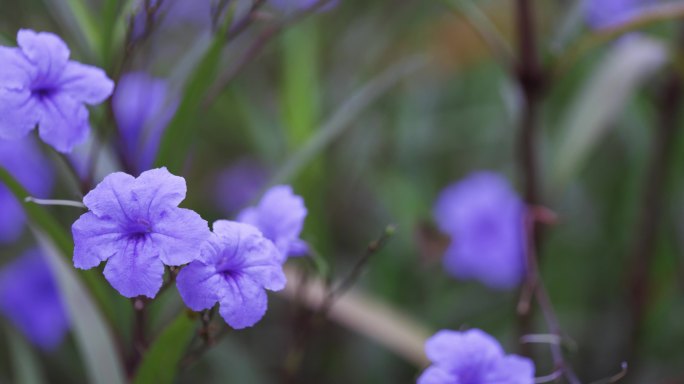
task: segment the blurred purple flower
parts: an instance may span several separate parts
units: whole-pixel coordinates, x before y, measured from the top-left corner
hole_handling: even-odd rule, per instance
[[[110,96],[114,84],[101,69],[69,60],[70,51],[59,37],[51,33],[43,32],[38,33],[26,29],[18,31],[17,38],[19,48],[0,47],[0,127],[0,139],[17,139],[24,136],[38,125],[41,139],[60,152],[70,152],[73,147],[86,139],[90,128],[87,110],[83,104],[95,105],[102,102]]]
[[[243,159],[221,172],[216,176],[215,191],[215,200],[225,213],[231,216],[235,214],[241,209],[251,202],[267,184],[268,180],[268,173],[266,169],[257,162],[247,159]]]
[[[534,364],[530,359],[514,355],[506,355],[497,340],[479,329],[472,329],[462,332],[447,330],[441,330],[427,340],[425,348],[428,357],[433,364],[425,370],[417,380],[417,384],[452,384],[457,383],[480,384],[534,384]]]
[[[149,3],[153,7],[158,7],[149,21],[144,2],[142,0],[138,2],[135,15],[133,17],[133,37],[136,39],[141,37],[147,28],[153,27],[146,24],[150,21],[155,24],[153,28],[157,29],[174,26],[192,24],[199,27],[210,27],[212,19],[212,0],[165,0],[160,6],[158,0],[154,0]]]
[[[524,204],[512,189],[504,178],[494,172],[475,172],[464,179],[446,188],[441,194],[434,208],[434,214],[439,228],[445,233],[451,235],[452,241],[444,256],[444,264],[447,272],[460,279],[475,279],[495,289],[510,289],[519,284],[526,271],[526,263],[524,251]]]
[[[609,28],[623,22],[627,21],[633,17],[637,16],[646,6],[654,4],[658,0],[584,0],[583,4],[585,17],[588,24],[594,29]]]
[[[26,252],[16,260],[0,269],[0,310],[17,328],[21,330],[32,343],[45,350],[50,350],[55,348],[60,344],[69,328],[69,322],[50,269],[39,249],[33,249]]]
[[[0,167],[4,168],[35,197],[48,198],[53,185],[53,173],[49,162],[42,154],[34,138],[29,136],[16,140],[0,140]],[[15,241],[21,234],[25,224],[25,215],[22,207],[5,185],[0,182],[0,221],[0,243],[7,243]]]
[[[122,138],[122,144],[125,154],[138,173],[150,168],[154,161],[163,132],[175,113],[178,103],[177,97],[169,97],[168,83],[164,80],[152,77],[143,72],[126,73],[118,83],[112,101],[113,112]]]
[[[307,244],[299,238],[307,212],[302,197],[294,194],[290,186],[281,185],[273,187],[266,192],[257,206],[244,209],[239,215],[237,221],[253,225],[259,229],[267,239],[271,240],[276,246],[281,256],[280,261],[284,262],[288,256],[300,256],[306,253],[308,249]]]
[[[89,269],[108,259],[103,275],[122,296],[131,297],[142,295],[153,298],[161,287],[165,265],[178,266],[189,263],[199,257],[199,247],[211,234],[206,221],[193,211],[176,207],[186,196],[185,180],[168,172],[164,167],[143,172],[138,178],[119,172],[108,175],[97,187],[85,196],[84,203],[91,211],[84,214],[73,224],[72,229],[75,245],[73,261],[76,268]]]
[[[213,235],[202,247],[200,258],[183,268],[177,276],[177,286],[180,294],[187,306],[196,311],[208,309],[214,306],[216,302],[220,303],[219,313],[230,326],[237,329],[253,326],[263,317],[267,309],[267,296],[265,290],[278,291],[284,288],[286,281],[280,260],[279,253],[272,242],[268,240],[253,226],[236,222],[221,220],[213,224]]]

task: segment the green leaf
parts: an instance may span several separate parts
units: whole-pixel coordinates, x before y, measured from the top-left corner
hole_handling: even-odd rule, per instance
[[[145,354],[140,366],[133,381],[136,384],[162,384],[173,383],[181,359],[184,355],[189,344],[195,332],[195,321],[184,312],[179,315],[171,324],[167,326],[161,334]]]
[[[71,263],[71,259],[73,254],[73,243],[70,235],[68,235],[57,221],[47,212],[43,206],[32,203],[23,203],[23,207],[31,224],[36,227],[49,238],[67,263]],[[86,285],[91,293],[94,295],[100,308],[104,311],[108,319],[115,319],[120,311],[115,308],[116,302],[112,300],[110,294],[111,290],[98,274],[96,270],[80,271],[78,275]],[[21,203],[30,195],[4,168],[0,167],[0,182],[4,184]]]
[[[557,145],[556,155],[552,172],[553,186],[561,189],[581,168],[587,160],[592,151],[606,134],[634,92],[658,69],[666,63],[668,56],[667,48],[660,41],[640,36],[632,36],[622,40],[611,49],[590,78],[585,83],[561,122],[561,139]]]
[[[76,341],[86,368],[86,372],[90,383],[115,384],[125,384],[125,376],[122,364],[116,350],[115,340],[106,322],[86,288],[78,278],[74,269],[66,262],[64,256],[55,244],[41,230],[33,229],[39,244],[44,251],[54,275],[65,303]]]
[[[101,36],[99,23],[93,15],[84,0],[44,0],[46,5],[57,18],[62,27],[69,31],[78,39],[80,43],[84,43],[91,54],[98,52],[98,44],[101,40]]]
[[[212,84],[220,63],[221,54],[225,39],[225,33],[217,33],[211,45],[207,50],[191,76],[184,91],[181,101],[174,117],[168,127],[162,140],[156,162],[157,166],[166,166],[171,173],[179,174],[186,159],[186,155],[192,143],[193,133],[197,131],[196,116],[202,104],[204,94]]]
[[[21,336],[12,330],[6,332],[12,364],[13,372],[13,379],[15,383],[30,384],[41,384],[46,383],[39,360],[33,350]]]
[[[340,136],[359,116],[366,108],[407,77],[425,66],[426,60],[422,57],[413,57],[397,63],[370,81],[362,87],[338,108],[336,112],[301,147],[291,158],[286,161],[276,174],[273,184],[286,182],[294,178],[297,174]]]

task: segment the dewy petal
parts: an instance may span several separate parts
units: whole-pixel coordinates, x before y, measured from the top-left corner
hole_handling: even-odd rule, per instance
[[[0,47],[0,68],[3,68],[0,72],[0,88],[12,90],[17,90],[28,89],[35,70],[32,65],[22,53],[20,49],[16,48]]]
[[[28,89],[14,90],[0,87],[0,139],[16,140],[25,136],[33,129],[34,129],[40,118],[40,112],[38,104]]]
[[[135,181],[134,177],[122,172],[116,172],[107,176],[92,190],[85,196],[83,202],[95,215],[103,219],[110,218],[120,223],[124,223],[128,221],[127,210],[128,201],[126,196],[121,196],[123,192],[129,190]]]
[[[417,380],[417,384],[450,384],[459,383],[458,378],[451,373],[439,367],[431,366],[426,369],[420,376]]]
[[[241,329],[252,326],[262,319],[266,312],[267,308],[267,295],[262,287],[248,278],[237,276],[234,278],[226,278],[228,284],[220,300],[220,307],[219,312],[226,322],[234,329]]]
[[[71,98],[92,105],[102,103],[112,94],[114,87],[113,81],[107,77],[106,73],[101,69],[93,66],[85,65],[77,62],[69,61],[66,65],[58,82],[58,86],[61,92],[68,94]]]
[[[123,235],[117,222],[110,219],[104,219],[100,218],[91,212],[87,212],[80,217],[72,226],[72,233],[74,241],[74,254],[73,258],[74,266],[81,269],[90,269],[105,261],[125,248],[127,240]]]
[[[222,295],[225,288],[225,280],[216,272],[215,268],[197,261],[191,263],[180,271],[176,280],[176,284],[179,292],[183,300],[188,307],[195,311],[199,311],[213,307]]]
[[[200,245],[209,238],[211,233],[208,226],[208,223],[195,212],[191,210],[178,208],[174,208],[163,212],[164,214],[155,221],[153,232],[149,235],[160,250],[160,257],[163,263],[167,265],[177,266],[185,264],[197,259],[200,254]]]
[[[41,84],[48,84],[56,82],[67,63],[70,53],[68,48],[62,39],[56,35],[48,32],[41,32],[37,33],[31,30],[23,29],[17,33],[17,41],[19,46],[24,54],[37,68],[37,76],[34,80]]]
[[[41,115],[40,119],[39,132],[41,139],[52,146],[58,151],[63,153],[67,153],[71,151],[73,147],[85,141],[89,132],[88,110],[81,104],[66,94],[56,93],[40,100],[38,106]]]
[[[159,258],[157,250],[150,242],[143,239],[138,239],[130,238],[117,254],[112,256],[108,261],[104,270],[104,274],[106,278],[115,289],[122,295],[130,298],[143,295],[153,299],[157,293],[163,282],[164,265]]]
[[[441,330],[427,340],[425,346],[425,350],[428,357],[431,361],[441,366],[459,366],[467,363],[472,360],[472,356],[478,356],[478,361],[494,360],[503,356],[504,352],[497,340],[486,333],[478,329],[471,329],[471,330],[460,332],[448,330]]]

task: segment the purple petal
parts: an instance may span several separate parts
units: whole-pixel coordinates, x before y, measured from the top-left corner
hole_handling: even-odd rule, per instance
[[[222,295],[225,285],[225,280],[218,274],[213,266],[209,266],[197,261],[191,263],[180,271],[177,277],[176,282],[178,290],[183,300],[188,307],[195,311],[199,311],[213,307]]]
[[[35,99],[31,97],[29,89],[13,90],[0,87],[0,139],[4,139],[15,140],[26,136],[35,127],[39,120],[41,115],[39,106]]]
[[[109,259],[104,270],[104,274],[106,278],[115,289],[122,295],[130,298],[143,295],[153,299],[163,283],[164,266],[159,257],[157,249],[148,241],[132,239],[128,240],[118,253]]]
[[[108,78],[106,74],[102,69],[76,62],[70,61],[65,67],[58,82],[59,89],[75,100],[93,105],[101,103],[111,95],[114,88],[114,84],[112,80]]]
[[[165,215],[154,224],[154,229],[150,236],[160,250],[160,258],[164,264],[176,266],[186,264],[198,258],[200,253],[197,247],[208,239],[211,233],[207,222],[199,216],[196,212],[186,209],[175,208],[165,211]]]
[[[245,277],[237,277],[234,279],[228,279],[228,286],[224,290],[220,299],[220,307],[219,312],[225,321],[234,329],[241,329],[252,326],[262,319],[267,309],[267,296],[263,288],[256,283]]]
[[[267,238],[274,242],[279,251],[281,252],[283,261],[288,255],[292,243],[297,241],[302,229],[307,212],[302,198],[294,194],[290,186],[281,185],[273,187],[266,192],[256,208],[246,208],[238,217],[238,221],[256,226],[264,235]]]
[[[3,70],[0,73],[0,87],[5,89],[17,91],[18,90],[27,90],[35,70],[32,65],[22,53],[20,49],[16,48],[0,47],[0,66]]]
[[[143,202],[147,202],[148,212],[159,212],[168,207],[175,207],[185,199],[187,190],[185,179],[174,175],[169,172],[166,167],[162,167],[143,172],[135,181],[135,199]]]
[[[42,83],[53,83],[59,78],[67,63],[70,53],[68,48],[64,42],[58,36],[48,32],[41,32],[37,33],[31,30],[23,29],[17,33],[17,41],[19,46],[26,57],[35,65],[38,70],[39,81]]]
[[[131,188],[131,185],[135,182],[135,178],[123,172],[116,172],[107,176],[92,190],[85,196],[83,201],[86,206],[97,216],[104,219],[109,218],[119,222],[125,222],[127,219],[124,203],[123,196],[120,196],[121,192]]]
[[[487,382],[492,382],[510,384],[528,384],[534,381],[535,368],[533,362],[527,358],[515,355],[509,355],[502,358],[491,371],[486,376]]]
[[[74,146],[82,143],[86,140],[89,130],[88,111],[83,105],[66,94],[59,93],[55,93],[41,99],[38,105],[41,115],[40,119],[39,132],[41,139],[52,146],[58,151],[64,153],[70,152]]]
[[[431,366],[426,369],[420,376],[417,381],[417,384],[452,384],[460,382],[456,376],[449,372],[439,367]]]
[[[38,249],[33,249],[24,253],[20,258],[5,266],[0,273],[0,311],[11,320],[11,322],[25,334],[29,340],[41,348],[47,350],[54,349],[63,339],[69,327],[68,319],[51,272],[41,253]]]
[[[86,269],[93,268],[114,255],[120,252],[121,248],[126,246],[125,240],[120,240],[122,236],[121,230],[118,224],[114,221],[110,219],[102,219],[91,212],[87,212],[80,217],[72,226],[72,233],[74,240],[74,253],[73,260],[75,268]]]
[[[497,340],[486,333],[478,329],[472,329],[464,332],[460,332],[448,330],[441,330],[427,340],[425,346],[426,353],[429,359],[434,363],[444,367],[457,367],[467,365],[473,360],[473,356],[477,356],[477,360],[483,362],[490,360],[495,360],[503,356],[504,352]]]
[[[0,221],[0,244],[5,244],[13,242],[17,240],[23,231],[26,218],[24,212],[19,203],[14,196],[4,185],[0,184],[0,212],[2,212],[2,218]]]

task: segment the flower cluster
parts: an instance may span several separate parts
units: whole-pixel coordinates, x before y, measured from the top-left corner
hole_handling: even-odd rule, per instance
[[[506,355],[497,340],[477,328],[462,332],[447,330],[441,330],[427,340],[425,347],[426,354],[433,364],[425,370],[417,380],[417,384],[452,384],[457,383],[480,384],[534,384],[534,366],[531,360],[515,355]]]
[[[182,298],[192,310],[208,309],[220,302],[220,313],[229,325],[237,329],[251,326],[261,319],[266,311],[267,298],[264,289],[277,291],[284,287],[286,280],[281,266],[288,254],[299,250],[304,246],[299,237],[306,211],[301,198],[294,195],[290,187],[278,186],[268,191],[259,205],[248,209],[240,216],[243,223],[221,220],[214,223],[212,233],[203,219],[193,211],[177,207],[187,194],[185,180],[168,172],[165,167],[144,172],[137,178],[120,172],[109,175],[93,190],[85,196],[84,203],[90,211],[82,215],[72,226],[75,247],[73,260],[76,268],[89,269],[106,260],[104,275],[114,288],[125,297],[147,296],[153,299],[163,284],[164,266],[179,266],[187,264],[178,274],[177,285]]]
[[[510,187],[506,180],[497,174],[490,172],[478,172],[470,175],[463,180],[448,187],[442,192],[434,208],[434,214],[440,230],[451,236],[452,240],[445,254],[444,263],[447,272],[460,279],[475,279],[495,289],[509,289],[519,284],[526,272],[526,264],[524,248],[524,204]]]
[[[41,139],[60,152],[69,152],[77,145],[84,142],[90,129],[88,118],[89,114],[84,104],[96,105],[102,102],[109,97],[112,92],[114,84],[101,69],[69,60],[70,52],[65,43],[57,36],[51,33],[20,30],[17,35],[18,48],[0,47],[0,127],[0,139],[18,139],[26,135],[38,125]]]
[[[29,340],[41,348],[47,350],[55,349],[63,339],[69,328],[69,322],[55,282],[50,269],[43,256],[38,249],[31,249],[10,264],[5,266],[0,271],[0,311],[19,329],[24,333]]]

